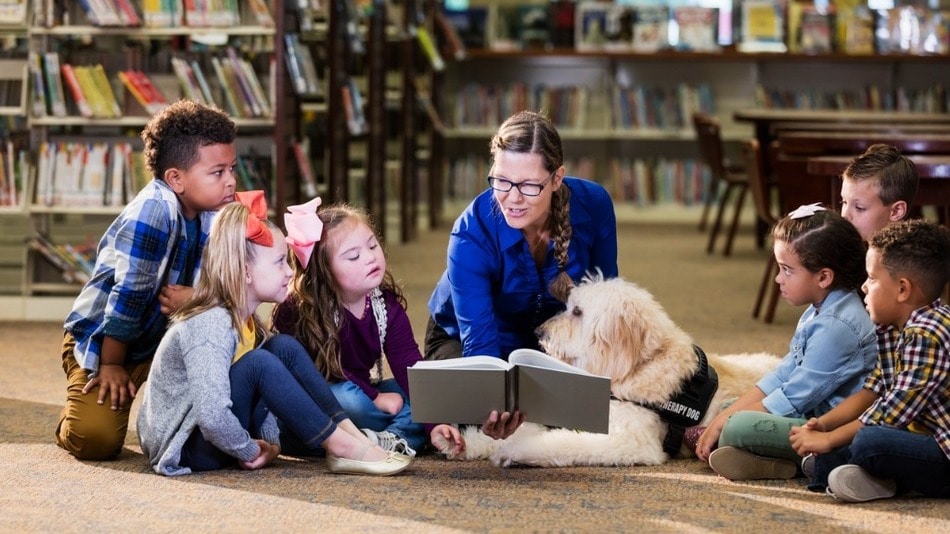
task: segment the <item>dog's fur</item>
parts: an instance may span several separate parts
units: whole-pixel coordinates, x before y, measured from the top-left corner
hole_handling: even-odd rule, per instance
[[[676,325],[649,292],[633,283],[619,278],[604,280],[599,275],[587,278],[571,291],[565,311],[545,322],[539,330],[541,346],[546,353],[596,375],[610,377],[612,395],[620,400],[610,400],[609,435],[550,428],[527,423],[505,440],[494,440],[482,434],[477,427],[467,427],[463,434],[466,446],[458,459],[490,459],[495,465],[504,466],[515,464],[542,466],[594,465],[601,466],[656,465],[668,460],[662,444],[668,428],[655,411],[635,404],[660,405],[678,393],[684,380],[697,370],[697,361],[691,337]],[[773,354],[708,355],[708,360],[718,373],[719,387],[702,422],[706,424],[718,413],[724,401],[737,397],[753,387],[756,381],[779,362]],[[450,445],[441,440],[436,446],[444,453]]]

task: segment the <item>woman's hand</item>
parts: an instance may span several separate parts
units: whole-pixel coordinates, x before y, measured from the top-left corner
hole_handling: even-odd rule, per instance
[[[507,438],[517,430],[524,421],[524,414],[518,411],[512,413],[506,412],[499,413],[493,410],[486,421],[481,428],[482,433],[494,439],[498,440]]]
[[[401,411],[404,405],[403,397],[399,393],[391,392],[380,392],[373,401],[374,405],[381,411],[390,415],[395,415]]]

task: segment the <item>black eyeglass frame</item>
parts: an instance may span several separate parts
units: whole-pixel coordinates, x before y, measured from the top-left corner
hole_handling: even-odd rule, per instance
[[[509,192],[514,188],[518,190],[521,195],[529,197],[536,197],[540,195],[547,184],[558,170],[556,169],[550,173],[546,179],[539,183],[529,182],[522,182],[518,183],[502,178],[500,178],[489,175],[486,179],[490,188],[496,191],[503,192]],[[537,193],[530,193],[526,192],[521,188],[525,186],[534,187],[538,187]],[[497,183],[506,184],[508,185],[507,189],[495,186]]]

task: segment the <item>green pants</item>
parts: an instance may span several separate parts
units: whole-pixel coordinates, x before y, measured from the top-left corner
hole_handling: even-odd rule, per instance
[[[797,462],[800,458],[796,451],[791,447],[789,440],[789,432],[792,427],[804,424],[808,420],[801,418],[782,417],[763,412],[753,411],[739,411],[731,416],[724,427],[719,440],[719,447],[732,446],[747,450],[759,456],[788,459]]]

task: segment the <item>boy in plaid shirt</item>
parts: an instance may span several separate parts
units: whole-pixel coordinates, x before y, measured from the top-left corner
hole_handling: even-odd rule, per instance
[[[236,125],[222,111],[190,101],[178,101],[156,114],[142,132],[146,162],[153,179],[139,192],[110,225],[99,242],[94,273],[79,294],[65,322],[62,360],[67,379],[67,399],[56,430],[57,444],[81,460],[103,460],[113,458],[122,450],[127,429],[130,406],[138,388],[145,382],[153,355],[166,329],[167,315],[188,299],[199,268],[199,261],[215,211],[235,199]]]
[[[792,429],[789,440],[800,455],[816,454],[810,489],[823,490],[846,503],[893,497],[898,492],[917,493],[930,497],[950,497],[950,306],[941,303],[940,296],[950,279],[950,230],[939,225],[918,220],[893,223],[872,236],[866,260],[868,278],[864,285],[865,302],[875,323],[895,325],[901,331],[894,351],[880,353],[878,366],[867,379],[864,388],[824,415]]]

